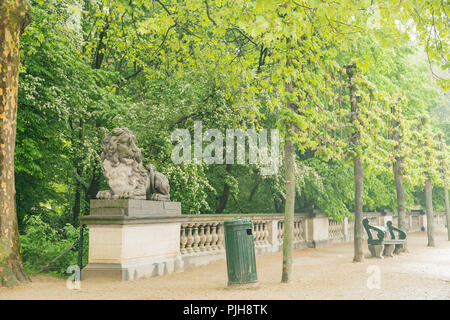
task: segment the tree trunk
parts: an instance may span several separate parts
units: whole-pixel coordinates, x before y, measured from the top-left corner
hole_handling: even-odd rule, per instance
[[[430,179],[425,180],[425,202],[426,208],[427,224],[427,228],[428,246],[434,247],[435,245],[434,234],[434,217],[432,199],[432,184]]]
[[[446,213],[447,227],[448,239],[450,242],[450,211],[449,200],[447,183],[445,181],[444,184],[444,193],[445,203]]]
[[[283,255],[282,278],[282,283],[287,283],[292,281],[293,248],[294,213],[295,199],[295,160],[294,145],[291,139],[286,139],[284,149],[284,160],[286,184],[286,200],[284,221],[283,242]]]
[[[218,206],[216,210],[216,213],[221,213],[223,212],[225,208],[229,197],[230,191],[230,186],[226,183],[224,183],[224,187],[220,201]],[[230,175],[232,166],[231,164],[227,164],[226,167],[226,171],[228,175],[229,173]]]
[[[294,230],[295,191],[295,152],[292,134],[296,129],[295,124],[289,121],[286,125],[286,132],[284,148],[284,162],[286,186],[286,195],[284,211],[285,213],[283,227],[283,253],[282,276],[281,283],[288,283],[292,281],[293,252]],[[292,113],[296,113],[296,104],[288,100],[286,106]],[[286,82],[285,85],[286,92],[292,93],[295,85],[291,82]],[[291,38],[286,38],[287,43],[291,43]],[[290,61],[288,57],[286,64],[288,66],[290,65]]]
[[[354,238],[354,262],[362,262],[364,259],[363,252],[362,239],[363,225],[362,227],[363,211],[363,181],[364,173],[362,161],[360,157],[354,157],[354,167],[355,189],[355,209]]]
[[[396,188],[397,202],[398,227],[406,232],[408,231],[406,223],[406,211],[404,190],[403,181],[403,168],[404,158],[399,155],[402,147],[401,143],[400,128],[401,124],[399,120],[401,113],[400,105],[394,105],[393,108],[394,121],[393,122],[393,139],[397,144],[394,148],[395,153],[396,153],[393,165],[393,169]]]
[[[403,158],[396,157],[393,167],[395,182],[396,186],[397,204],[398,224],[398,228],[406,232],[410,231],[406,222],[406,211],[404,191],[402,170],[403,166]],[[402,250],[403,252],[407,251],[407,241],[405,243]]]
[[[16,134],[16,122],[18,98],[18,89],[20,54],[19,49],[21,34],[30,20],[28,14],[29,8],[24,0],[0,1],[0,8],[0,134],[0,286],[12,286],[30,279],[25,271],[22,263],[17,221],[15,195],[14,162],[14,154]]]
[[[393,167],[395,182],[396,186],[397,202],[398,224],[398,227],[406,232],[409,230],[406,224],[406,212],[405,199],[403,181],[402,166],[403,162],[403,158],[396,158]]]
[[[362,227],[363,205],[363,186],[364,170],[361,155],[357,153],[353,159],[354,165],[355,208],[354,209],[355,213],[354,234],[354,262],[362,262],[364,259],[363,252],[362,237],[363,225]],[[357,92],[357,88],[353,80],[356,69],[356,65],[348,65],[346,68],[346,72],[348,76],[349,88],[350,93],[351,115],[351,125],[356,121],[359,121],[358,116],[359,108],[358,110]],[[356,152],[359,152],[357,147],[360,146],[360,132],[358,128],[355,128],[355,132],[351,138],[351,141]]]

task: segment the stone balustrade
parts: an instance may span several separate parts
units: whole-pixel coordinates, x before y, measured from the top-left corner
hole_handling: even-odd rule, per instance
[[[345,224],[342,224],[332,218],[329,218],[329,225],[328,230],[329,238],[333,240],[333,242],[346,242],[345,234],[346,232]]]
[[[181,223],[180,234],[180,254],[189,254],[201,252],[212,252],[219,251],[224,249],[224,232],[223,221],[211,221],[213,222],[191,223]]]
[[[253,223],[252,231],[256,253],[281,251],[284,232],[284,216],[280,214],[215,214],[181,215],[181,206],[176,203],[166,203],[142,200],[118,200],[110,201],[92,200],[90,216],[81,217],[81,221],[90,227],[89,265],[82,272],[83,277],[104,275],[125,280],[157,275],[179,271],[195,266],[204,265],[213,261],[225,259],[224,221],[239,216],[251,219]],[[354,233],[354,220],[345,217],[339,222],[323,214],[297,213],[294,218],[294,248],[312,248],[330,245],[331,243],[348,242],[353,241]],[[418,213],[406,213],[407,232],[426,230],[426,215]],[[386,221],[393,221],[395,226],[398,218],[391,214],[369,213],[364,213],[372,225],[386,225]],[[434,218],[435,226],[443,228],[446,224],[445,213],[435,213]],[[368,238],[363,231],[363,239]]]
[[[180,254],[185,264],[184,267],[196,266],[205,264],[216,260],[225,258],[224,221],[236,217],[243,217],[251,219],[254,227],[252,231],[256,253],[281,251],[282,245],[284,228],[283,223],[284,216],[280,214],[203,214],[199,215],[185,215],[180,222]],[[294,220],[294,248],[307,248],[306,224],[307,214],[296,214]]]

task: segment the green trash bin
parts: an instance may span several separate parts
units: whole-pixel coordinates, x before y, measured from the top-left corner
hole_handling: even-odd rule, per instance
[[[250,219],[242,218],[233,218],[224,222],[225,234],[225,243],[228,277],[228,285],[235,285],[242,284],[257,283],[257,277],[255,255],[255,251],[252,230],[252,222]]]

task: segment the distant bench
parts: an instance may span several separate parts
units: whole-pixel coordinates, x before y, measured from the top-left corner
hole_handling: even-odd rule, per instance
[[[371,253],[372,257],[382,258],[385,256],[393,257],[393,253],[398,254],[402,251],[405,246],[406,242],[406,233],[400,229],[397,228],[392,225],[392,221],[387,222],[387,227],[381,226],[373,226],[369,224],[369,221],[366,217],[363,221],[363,225],[367,233],[368,237],[368,246]],[[375,240],[373,234],[374,232],[377,238]],[[394,232],[398,233],[397,234],[397,239],[396,237]]]

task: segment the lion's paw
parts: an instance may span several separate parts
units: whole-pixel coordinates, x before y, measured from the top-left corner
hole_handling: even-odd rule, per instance
[[[170,201],[170,196],[157,193],[153,193],[150,198],[150,200],[157,201]]]
[[[125,191],[121,193],[118,197],[120,199],[129,199],[133,196],[132,195],[129,191]]]
[[[102,190],[104,191],[99,191],[96,196],[97,199],[110,199],[112,198],[112,194],[110,190]]]

